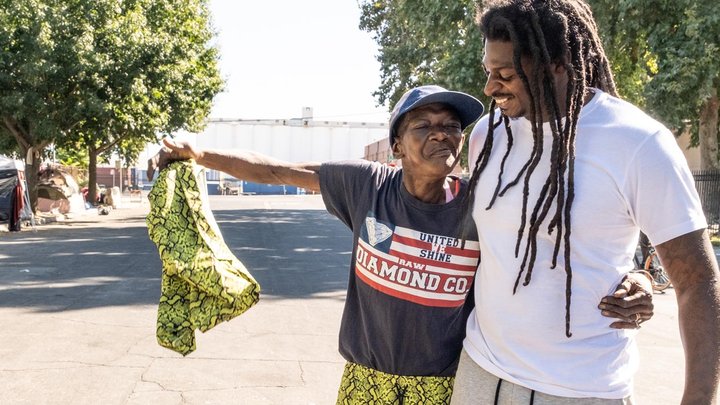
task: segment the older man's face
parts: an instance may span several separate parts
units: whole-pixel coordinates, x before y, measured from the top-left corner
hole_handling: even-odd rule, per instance
[[[420,107],[409,112],[403,117],[398,129],[398,136],[393,149],[395,156],[402,158],[402,166],[405,173],[432,177],[443,178],[451,172],[458,160],[464,139],[461,123],[457,115],[453,109],[441,103],[435,103]]]

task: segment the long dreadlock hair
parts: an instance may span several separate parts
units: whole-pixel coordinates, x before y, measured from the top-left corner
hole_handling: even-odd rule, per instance
[[[582,0],[488,0],[477,21],[486,41],[501,41],[512,42],[514,51],[513,60],[518,76],[522,81],[530,100],[530,120],[534,144],[530,157],[514,178],[503,187],[504,165],[514,143],[509,119],[502,112],[496,121],[496,104],[493,99],[490,104],[488,132],[471,177],[469,191],[466,195],[464,211],[469,216],[474,202],[476,185],[491,156],[495,128],[503,124],[507,133],[507,151],[503,157],[495,189],[487,210],[510,188],[523,181],[523,204],[515,251],[518,257],[526,226],[528,227],[523,258],[513,290],[515,293],[524,272],[523,286],[530,283],[537,251],[537,235],[543,222],[550,216],[547,229],[550,234],[555,231],[555,244],[552,259],[552,269],[556,266],[561,244],[563,248],[566,279],[566,299],[565,334],[570,338],[570,312],[572,273],[570,258],[571,210],[574,197],[574,170],[576,130],[579,114],[590,86],[616,96],[616,90],[608,59],[605,54],[590,7]],[[550,172],[528,217],[528,200],[530,179],[543,154],[543,123],[549,121],[552,139],[550,155]],[[566,105],[558,105],[558,90],[554,85],[552,63],[561,64],[567,69]],[[533,68],[527,73],[521,66],[521,57],[529,57]]]

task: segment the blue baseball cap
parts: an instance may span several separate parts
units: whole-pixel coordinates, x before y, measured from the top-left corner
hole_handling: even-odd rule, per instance
[[[403,116],[410,111],[416,108],[433,103],[442,103],[450,106],[457,112],[463,130],[477,120],[482,115],[484,108],[482,104],[477,98],[462,92],[450,91],[440,86],[434,85],[427,85],[414,88],[406,92],[396,104],[391,114],[389,122],[389,132],[390,144],[392,147],[394,138],[397,134],[397,126]]]

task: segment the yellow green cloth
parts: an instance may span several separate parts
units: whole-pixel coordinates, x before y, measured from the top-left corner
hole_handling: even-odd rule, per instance
[[[203,170],[191,161],[173,162],[167,168],[161,171],[149,195],[150,209],[146,219],[150,239],[156,244],[162,263],[161,295],[158,306],[157,339],[160,345],[185,355],[196,349],[194,330],[206,331],[245,312],[259,300],[260,286],[240,261],[232,253],[224,242],[219,229],[209,208]]]
[[[347,362],[344,369],[338,394],[336,405],[353,405],[357,404],[370,405],[420,405],[431,404],[435,405],[450,404],[454,381],[454,377],[427,376],[404,376],[386,373],[351,362]]]

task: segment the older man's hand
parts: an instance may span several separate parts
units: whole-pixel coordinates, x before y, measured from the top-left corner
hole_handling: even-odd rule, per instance
[[[643,274],[630,272],[626,275],[621,284],[619,284],[613,294],[602,298],[599,308],[602,310],[602,315],[618,319],[609,326],[618,329],[638,329],[642,323],[651,319],[654,315],[653,292],[651,280]]]
[[[148,181],[152,181],[155,171],[164,169],[170,163],[174,161],[193,159],[197,159],[199,154],[191,145],[186,142],[175,142],[167,138],[163,138],[163,143],[165,147],[161,148],[159,152],[150,159],[148,160],[147,173]]]

